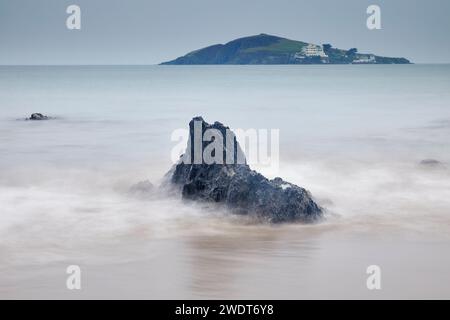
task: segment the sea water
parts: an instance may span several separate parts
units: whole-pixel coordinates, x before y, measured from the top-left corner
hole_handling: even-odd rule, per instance
[[[346,65],[342,66],[122,66],[0,67],[0,298],[419,298],[450,298],[450,123],[450,65]],[[129,194],[129,187],[142,180],[149,180],[156,185],[171,166],[172,134],[175,129],[186,128],[190,119],[200,114],[208,122],[219,121],[233,128],[279,130],[280,160],[278,173],[257,164],[253,167],[271,178],[278,176],[308,189],[318,203],[326,209],[326,220],[314,225],[291,224],[276,226],[257,224],[201,204],[189,203],[170,197],[136,197]],[[79,265],[82,271],[82,289],[70,291],[66,286],[68,265]],[[367,290],[367,268],[378,264],[382,273],[382,290]],[[35,111],[55,118],[47,121],[25,121]],[[420,165],[423,159],[436,159],[439,165]]]

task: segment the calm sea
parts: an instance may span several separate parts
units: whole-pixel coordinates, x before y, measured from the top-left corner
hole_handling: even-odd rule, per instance
[[[0,298],[450,298],[450,86],[450,65],[348,65],[342,66],[138,66],[0,67]],[[187,127],[190,119],[198,114],[208,122],[219,121],[233,128],[280,129],[280,163],[278,172],[255,167],[270,178],[278,175],[311,191],[316,200],[327,209],[327,220],[317,225],[296,225],[272,226],[251,224],[224,212],[216,212],[204,206],[164,197],[145,199],[130,196],[126,190],[136,182],[148,179],[156,184],[171,167],[172,131]],[[73,264],[80,265],[83,274],[81,291],[66,290],[66,267]],[[369,291],[366,287],[366,267],[377,264],[382,269],[382,290]],[[50,121],[24,121],[34,111],[56,118]],[[419,164],[424,159],[436,159],[440,163],[432,166]]]

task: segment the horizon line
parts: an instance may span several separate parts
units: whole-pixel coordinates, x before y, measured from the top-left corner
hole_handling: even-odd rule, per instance
[[[337,65],[341,66],[348,65],[355,65],[353,64],[309,64],[305,65],[299,64],[202,64],[180,65],[162,65],[161,63],[153,64],[147,64],[0,64],[0,67],[66,67],[89,66],[168,66],[172,67],[177,66],[312,66],[316,65],[323,66],[332,66]],[[450,64],[450,62],[412,62],[411,65],[441,65]],[[378,65],[395,65],[393,64],[375,64]],[[365,65],[364,63],[360,65]]]

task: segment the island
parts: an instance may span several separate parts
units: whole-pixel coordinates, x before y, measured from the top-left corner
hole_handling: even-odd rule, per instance
[[[259,34],[259,35],[240,38],[229,42],[225,44],[216,44],[202,49],[196,50],[174,60],[161,63],[161,65],[248,65],[287,64],[407,64],[411,63],[408,59],[401,57],[387,57],[379,56],[369,53],[359,53],[356,48],[351,48],[346,50],[334,48],[329,44],[318,45],[310,43],[303,42],[266,34]]]

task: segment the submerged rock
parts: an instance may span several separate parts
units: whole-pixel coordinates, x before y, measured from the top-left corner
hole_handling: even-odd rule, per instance
[[[44,115],[40,113],[34,113],[30,116],[29,120],[47,120],[51,119],[49,117]]]
[[[433,159],[423,159],[425,160],[421,160],[419,164],[423,167],[428,167],[432,168],[441,167],[443,166],[443,163],[437,160]]]
[[[322,209],[313,201],[309,192],[298,186],[287,182],[280,178],[269,180],[259,173],[250,169],[246,163],[245,158],[234,134],[229,128],[218,122],[211,125],[207,123],[200,117],[195,117],[189,124],[189,139],[186,152],[179,161],[166,175],[167,182],[186,199],[223,204],[234,213],[252,215],[274,223],[289,222],[293,221],[312,222],[322,217]],[[213,163],[202,160],[199,164],[195,158],[206,149],[211,142],[205,142],[198,139],[196,130],[200,130],[201,138],[209,128],[221,133],[224,138],[222,150],[214,150],[213,155],[224,163],[217,161]],[[196,149],[195,140],[201,147]]]
[[[153,194],[155,190],[155,188],[153,184],[148,180],[144,180],[137,183],[131,186],[129,190],[129,194],[132,195],[140,197],[148,196]]]

